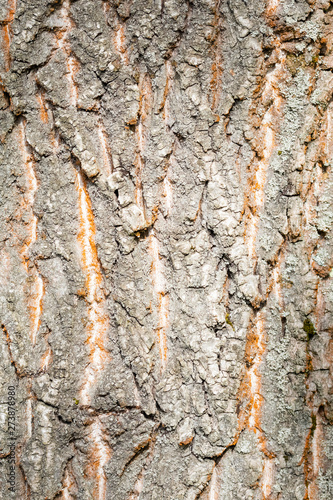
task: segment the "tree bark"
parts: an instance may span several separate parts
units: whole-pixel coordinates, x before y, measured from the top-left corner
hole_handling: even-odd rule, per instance
[[[0,269],[1,471],[1,499],[76,500],[233,500],[237,499],[328,500],[333,499],[333,387],[332,383],[333,275],[332,225],[333,221],[333,9],[330,0],[0,0],[1,55],[0,124],[1,185]]]

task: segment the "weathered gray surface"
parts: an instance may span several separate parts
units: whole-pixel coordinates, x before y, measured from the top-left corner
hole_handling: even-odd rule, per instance
[[[64,0],[0,0],[1,39],[0,152],[1,157],[0,298],[1,324],[1,402],[7,402],[7,386],[17,387],[16,492],[7,491],[8,453],[7,405],[1,405],[1,499],[191,500],[278,499],[330,500],[333,496],[333,414],[332,359],[333,307],[332,270],[333,178],[333,10],[328,0],[154,0]]]

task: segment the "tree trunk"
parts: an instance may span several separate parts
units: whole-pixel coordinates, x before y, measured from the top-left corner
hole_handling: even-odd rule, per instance
[[[332,380],[333,286],[333,175],[333,9],[328,0],[1,0],[0,114],[1,186],[0,306],[1,310],[1,499],[153,500],[233,500],[237,499],[328,500],[333,499],[333,387]]]

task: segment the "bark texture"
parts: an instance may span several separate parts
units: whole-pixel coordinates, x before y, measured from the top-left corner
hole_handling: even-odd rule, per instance
[[[1,189],[0,264],[1,498],[24,500],[233,500],[237,499],[328,500],[333,499],[333,397],[332,374],[333,292],[333,173],[333,9],[330,0],[0,0],[1,56],[0,125]],[[10,443],[8,436],[8,386],[16,393],[16,444],[15,493],[8,490]]]

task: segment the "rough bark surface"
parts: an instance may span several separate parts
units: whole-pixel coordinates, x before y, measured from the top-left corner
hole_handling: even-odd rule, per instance
[[[0,153],[1,161],[0,282],[1,498],[76,500],[233,500],[238,499],[329,500],[333,498],[333,387],[332,383],[333,267],[333,7],[330,0],[0,0]],[[16,441],[15,492],[8,490],[10,456],[8,386],[16,393]]]

